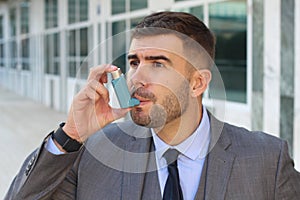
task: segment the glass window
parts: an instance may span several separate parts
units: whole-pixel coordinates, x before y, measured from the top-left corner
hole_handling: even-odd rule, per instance
[[[76,73],[77,73],[76,67],[77,63],[74,61],[69,61],[69,77],[76,77]]]
[[[27,1],[25,1],[21,3],[21,9],[20,7],[21,15],[21,21],[20,19],[21,27],[21,34],[24,34],[29,33],[29,9],[30,3]]]
[[[147,0],[130,0],[130,11],[134,11],[135,10],[147,8]]]
[[[5,54],[4,49],[5,51],[4,44],[5,43],[0,42],[0,67],[4,67]],[[0,16],[0,40],[3,39],[3,16]]]
[[[80,56],[82,57],[86,57],[88,54],[88,29],[86,28],[82,28],[79,33],[80,35],[80,41],[79,39],[80,45]]]
[[[77,14],[76,9],[76,0],[68,0],[68,20],[69,24],[76,22],[76,12]]]
[[[77,22],[85,21],[88,20],[88,0],[68,0],[68,23],[71,24]]]
[[[89,39],[90,29],[86,27],[83,28],[74,30],[72,30],[68,31],[67,38],[68,36],[68,56],[67,58],[69,73],[68,72],[69,77],[76,77],[78,71],[80,70],[80,78],[87,78],[88,74],[88,61],[84,61],[87,57],[90,50]]]
[[[77,56],[76,49],[77,51],[76,44],[76,30],[72,30],[68,32],[68,52],[69,52],[67,60],[68,60],[69,72],[68,76],[69,75],[71,77],[76,77],[76,64],[77,66],[76,59],[76,54]]]
[[[5,57],[5,55],[4,48],[5,50],[4,45],[3,43],[0,43],[0,67],[4,67],[5,63],[4,64]]]
[[[140,18],[134,18],[130,20],[130,25],[131,29],[135,28],[140,21],[142,21],[143,17],[138,17]]]
[[[69,44],[69,56],[76,56],[76,47],[75,49],[76,41],[76,33],[75,35],[76,31],[75,30],[71,30],[68,35],[69,37],[68,36],[69,42],[68,40]]]
[[[113,14],[115,14],[124,13],[126,10],[125,0],[111,0],[112,15]]]
[[[203,6],[196,6],[198,7],[194,7],[190,8],[190,11],[189,12],[194,15],[201,20],[205,19],[204,18]]]
[[[89,48],[89,44],[90,42],[88,38],[89,38],[89,29],[87,28],[83,28],[79,30],[79,38],[80,36],[79,45],[80,45],[79,48],[80,55],[79,53],[80,58],[79,62],[80,72],[80,77],[83,78],[87,78],[88,76],[89,71],[88,68],[88,62],[90,62],[86,59],[88,55],[90,49]]]
[[[111,0],[111,4],[112,12],[113,16],[115,14],[125,13],[127,10],[127,12],[136,10],[141,9],[147,8],[148,4],[147,0]]]
[[[181,12],[185,12],[190,13],[194,15],[198,18],[202,20],[204,19],[204,15],[203,6],[198,6],[194,7],[187,7],[176,9],[174,9],[174,11]]]
[[[79,12],[80,16],[79,21],[87,21],[88,19],[88,0],[79,0],[78,7],[79,5]]]
[[[59,75],[60,73],[60,34],[58,33],[52,33],[54,34],[49,34],[45,36],[45,72],[46,74],[50,74]]]
[[[0,16],[0,39],[3,39],[3,16]]]
[[[17,42],[14,40],[13,40],[9,42],[9,56],[10,54],[9,64],[10,68],[11,68],[15,69],[17,66]]]
[[[246,65],[246,57],[247,45],[246,41],[247,35],[247,19],[246,0],[235,0],[231,1],[209,4],[209,24],[217,39],[216,48],[216,53],[215,62],[222,76],[226,90],[227,100],[241,102],[246,102]]]
[[[103,32],[101,32],[102,28],[101,30],[101,25],[99,22],[98,27],[98,33],[99,33],[97,37],[98,45],[97,43],[96,49],[98,52],[98,58],[96,62],[98,63],[102,63],[102,60],[104,60],[102,53],[102,45],[103,45],[101,33]]]
[[[15,36],[16,34],[16,10],[17,9],[13,8],[11,9],[10,10],[9,18],[10,20],[10,36]]]
[[[48,28],[53,28],[58,26],[58,4],[57,0],[45,0],[45,27]]]
[[[22,39],[21,42],[21,58],[22,70],[28,70],[30,69],[29,60],[29,38],[25,38],[27,39]]]
[[[126,72],[126,35],[122,32],[125,31],[125,21],[119,21],[117,22],[112,23],[112,34],[114,37],[112,41],[112,52],[113,60],[112,64],[118,66],[120,69],[121,67],[122,72]]]

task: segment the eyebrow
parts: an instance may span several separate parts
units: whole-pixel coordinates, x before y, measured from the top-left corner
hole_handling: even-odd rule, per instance
[[[157,56],[147,56],[146,55],[145,60],[163,60],[169,63],[170,64],[172,64],[172,61],[170,59],[163,55],[159,55]],[[127,57],[128,60],[133,59],[138,59],[138,56],[135,54],[129,54]]]
[[[133,59],[138,59],[137,55],[135,54],[129,54],[127,57],[128,60]]]

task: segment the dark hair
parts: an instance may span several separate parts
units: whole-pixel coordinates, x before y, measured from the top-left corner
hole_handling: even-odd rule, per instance
[[[132,36],[133,38],[137,38],[138,36],[147,34],[148,35],[155,35],[167,33],[171,33],[175,31],[185,35],[191,38],[199,43],[206,51],[213,60],[215,56],[215,38],[213,34],[207,27],[203,22],[193,15],[188,13],[180,12],[175,12],[165,11],[163,12],[158,12],[147,16],[140,22],[136,26]],[[167,30],[162,32],[156,33],[152,31],[146,33],[142,33],[141,29],[146,28],[159,28]]]

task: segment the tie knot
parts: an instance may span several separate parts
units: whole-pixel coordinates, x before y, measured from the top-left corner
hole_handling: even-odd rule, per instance
[[[178,156],[179,156],[180,152],[175,149],[168,149],[164,154],[163,156],[166,160],[168,165],[172,163],[177,160]]]

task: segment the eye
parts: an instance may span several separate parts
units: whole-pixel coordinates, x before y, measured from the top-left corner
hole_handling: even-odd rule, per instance
[[[139,66],[140,62],[137,60],[133,60],[129,62],[130,66],[130,67],[135,68],[137,68]]]
[[[153,67],[159,68],[164,67],[164,64],[163,64],[159,62],[153,62]]]

